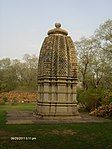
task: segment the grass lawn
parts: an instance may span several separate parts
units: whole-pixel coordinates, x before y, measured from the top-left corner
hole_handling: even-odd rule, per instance
[[[0,149],[84,149],[82,148],[89,149],[111,149],[112,147],[112,122],[98,123],[86,123],[66,124],[35,124],[37,125],[32,124],[26,125],[22,124],[17,125],[13,124],[7,125],[5,123],[6,118],[6,114],[5,111],[8,110],[13,110],[17,109],[26,110],[32,110],[36,107],[35,106],[34,104],[24,104],[20,105],[12,106],[5,105],[7,106],[0,106]],[[23,137],[23,140],[11,140],[11,137]],[[28,137],[30,138],[25,138]]]
[[[4,111],[15,110],[34,110],[36,106],[36,103],[25,103],[21,104],[17,104],[13,105],[8,104],[4,105],[0,105],[0,111]]]

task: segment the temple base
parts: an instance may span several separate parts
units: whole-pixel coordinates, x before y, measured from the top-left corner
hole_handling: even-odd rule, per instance
[[[77,104],[73,103],[58,103],[54,102],[56,103],[45,102],[41,103],[43,102],[38,102],[37,107],[38,105],[37,110],[35,115],[39,118],[42,119],[47,119],[45,120],[52,119],[70,119],[79,118],[80,116],[77,108]]]

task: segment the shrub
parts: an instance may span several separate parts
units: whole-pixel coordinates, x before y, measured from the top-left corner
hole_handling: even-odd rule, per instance
[[[103,106],[104,105],[107,105],[111,103],[112,103],[112,91],[108,90],[105,95],[105,96],[102,101]]]
[[[4,98],[2,98],[4,102],[7,102],[8,100],[9,99],[5,96],[2,97]]]
[[[93,111],[94,109],[99,107],[100,105],[101,107],[101,100],[103,95],[103,91],[102,90],[94,89],[89,89],[87,90],[78,90],[77,94],[77,98],[78,102],[82,105],[82,108],[81,111],[82,109],[88,111]]]
[[[4,92],[0,93],[0,100],[1,100],[5,97],[6,98],[7,96],[7,99],[5,99],[5,101],[8,100],[8,102],[11,102],[9,103],[14,102],[12,101],[16,99],[17,102],[21,102],[27,100],[25,101],[34,102],[37,100],[37,92],[33,91],[35,92],[31,91],[33,92],[29,91],[30,92],[15,91],[12,91],[10,92]]]
[[[12,101],[12,105],[13,105],[17,104],[17,100],[15,96]]]
[[[5,104],[4,100],[0,100],[0,105],[5,105]]]
[[[6,101],[7,103],[7,98],[8,97],[4,96],[0,99],[0,105],[5,105]]]
[[[112,117],[112,103],[108,104],[110,105],[105,105],[101,106],[97,109],[96,109],[90,113],[90,115],[99,116],[100,117],[104,117],[109,118],[107,117]]]

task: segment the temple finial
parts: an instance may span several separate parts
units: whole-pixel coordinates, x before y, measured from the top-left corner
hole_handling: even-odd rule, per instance
[[[61,28],[61,23],[55,23],[55,28],[48,31],[48,35],[55,34],[59,34],[67,36],[68,34],[69,33],[65,30]]]
[[[61,26],[61,23],[55,23],[55,27],[58,28],[62,27]]]

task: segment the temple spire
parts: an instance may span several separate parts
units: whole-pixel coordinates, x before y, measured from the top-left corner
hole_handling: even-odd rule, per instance
[[[77,63],[76,50],[73,42],[70,36],[67,36],[68,32],[65,30],[61,28],[61,24],[59,23],[55,23],[55,28],[48,31],[48,35],[45,39],[41,48],[40,53],[38,65],[38,93],[37,112],[37,116],[41,117],[44,119],[71,119],[79,115],[77,108],[76,92],[77,76]]]

